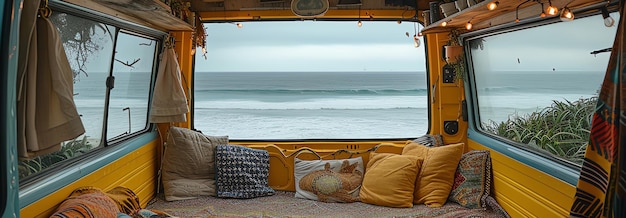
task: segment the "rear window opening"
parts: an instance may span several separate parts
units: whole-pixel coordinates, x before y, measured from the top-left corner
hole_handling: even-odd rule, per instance
[[[207,53],[196,52],[194,87],[194,128],[210,135],[228,135],[232,139],[355,139],[410,138],[425,134],[428,129],[428,97],[425,67],[425,50],[423,46],[416,47],[414,36],[422,24],[407,22],[364,22],[361,28],[356,22],[300,21],[283,22],[245,22],[241,28],[232,23],[205,23],[207,35]],[[423,39],[418,37],[419,42],[423,44]]]

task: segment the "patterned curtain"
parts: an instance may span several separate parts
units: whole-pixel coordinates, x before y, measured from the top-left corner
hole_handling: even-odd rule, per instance
[[[585,155],[584,161],[577,186],[577,190],[570,213],[570,217],[626,217],[626,162],[626,103],[626,46],[624,32],[626,16],[624,16],[624,1],[620,1],[620,20],[610,59],[593,118],[590,140]]]

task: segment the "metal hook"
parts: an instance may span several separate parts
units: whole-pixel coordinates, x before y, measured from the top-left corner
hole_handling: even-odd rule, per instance
[[[167,35],[165,38],[164,43],[165,47],[168,48],[173,48],[175,44],[175,37],[171,35]]]
[[[48,18],[52,13],[52,12],[48,5],[48,0],[43,0],[40,5],[39,11],[39,15],[43,17]]]

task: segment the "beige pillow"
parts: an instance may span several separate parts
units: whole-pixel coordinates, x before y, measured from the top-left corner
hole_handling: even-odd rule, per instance
[[[441,207],[446,201],[452,189],[456,170],[464,150],[464,144],[462,143],[447,145],[439,147],[432,147],[430,148],[414,142],[406,144],[401,154],[413,156],[423,159],[423,162],[415,184],[414,198],[413,203],[418,204],[424,204],[430,207]]]
[[[414,207],[412,202],[416,177],[421,164],[421,160],[414,156],[393,154],[389,153],[371,153],[369,161],[367,165],[365,174],[360,192],[360,198],[362,202],[376,205],[392,207]]]
[[[215,146],[223,144],[228,144],[228,136],[207,136],[199,132],[184,128],[175,127],[171,127],[168,134],[167,145],[163,159],[163,169],[162,174],[165,198],[168,201],[191,199],[201,196],[213,196],[216,194],[215,189],[215,171],[214,160]]]

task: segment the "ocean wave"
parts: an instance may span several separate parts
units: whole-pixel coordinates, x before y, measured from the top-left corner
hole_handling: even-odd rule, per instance
[[[520,89],[515,87],[509,86],[501,86],[499,87],[491,87],[481,88],[480,90],[488,92],[506,91],[510,92],[511,91],[516,91]]]
[[[427,89],[201,89],[196,91],[204,94],[217,93],[242,93],[265,94],[295,95],[310,94],[314,94],[331,95],[335,94],[340,95],[418,95],[427,93]]]
[[[365,108],[347,108],[331,107],[309,108],[242,108],[238,108],[218,107],[195,107],[195,109],[204,110],[248,110],[271,111],[284,111],[307,110],[401,110],[405,109],[409,110],[414,109],[426,109],[426,107],[381,107],[375,108],[377,107]]]
[[[283,110],[303,110],[307,109],[312,110],[329,110],[336,109],[340,110],[355,109],[370,109],[374,110],[385,109],[400,109],[423,108],[427,108],[427,97],[423,96],[379,96],[377,97],[351,98],[352,99],[342,98],[326,98],[304,99],[282,101],[269,101],[265,98],[253,99],[233,99],[211,100],[204,100],[196,98],[194,105],[195,109],[219,109],[224,110],[231,109],[270,110],[268,109]]]

